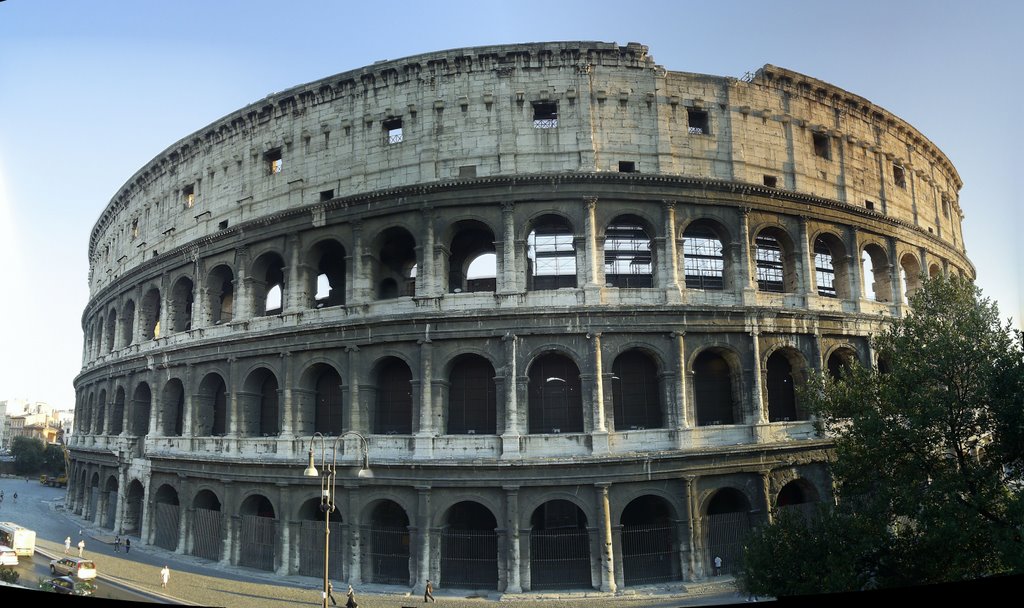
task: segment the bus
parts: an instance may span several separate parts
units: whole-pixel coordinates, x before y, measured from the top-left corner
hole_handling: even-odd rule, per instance
[[[0,545],[5,545],[13,549],[18,556],[32,556],[34,553],[36,535],[35,531],[23,527],[13,522],[0,522]]]

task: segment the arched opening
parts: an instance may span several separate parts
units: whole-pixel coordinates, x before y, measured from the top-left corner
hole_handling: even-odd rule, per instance
[[[180,528],[180,513],[178,493],[172,486],[165,484],[160,486],[155,495],[155,506],[156,510],[154,522],[154,544],[169,551],[175,551],[178,545]]]
[[[576,254],[572,227],[564,218],[554,215],[546,215],[537,219],[527,238],[528,290],[546,290],[577,286],[576,265]]]
[[[553,500],[540,505],[531,515],[530,553],[531,590],[582,588],[592,588],[590,542],[586,516],[578,506],[566,500]]]
[[[160,314],[161,300],[159,290],[155,288],[150,288],[142,299],[140,313],[144,340],[154,339],[160,337]]]
[[[614,360],[612,368],[613,408],[616,431],[635,430],[664,427],[664,419],[658,375],[658,364],[647,354],[639,350],[630,350],[621,354]]]
[[[767,389],[769,422],[790,421],[803,418],[798,411],[796,400],[795,385],[795,362],[799,360],[799,356],[789,349],[780,349],[771,354],[768,358],[766,364]]]
[[[181,277],[174,285],[171,291],[171,299],[169,312],[171,328],[172,332],[180,332],[192,330],[192,312],[194,292],[193,281],[187,277]]]
[[[143,437],[149,434],[152,395],[149,385],[142,381],[136,388],[133,395],[132,408],[132,434],[138,437]]]
[[[941,267],[937,264],[932,264],[929,268],[929,278],[936,278],[942,275],[942,271]],[[960,277],[963,277],[962,271]]]
[[[487,508],[476,502],[462,501],[450,507],[445,518],[445,524],[440,535],[440,584],[447,588],[488,589],[498,589],[498,573],[497,554],[498,550],[497,523],[494,516]]]
[[[94,433],[98,435],[105,434],[105,417],[107,397],[106,390],[101,390],[97,401],[95,410],[96,414],[96,423],[94,427]]]
[[[531,364],[528,374],[529,382],[528,433],[574,433],[583,432],[583,420],[580,375],[577,365],[565,356],[553,352],[539,357]]]
[[[363,535],[362,567],[364,580],[372,583],[383,584],[410,585],[410,541],[408,516],[401,506],[391,500],[382,500],[374,507],[371,513],[369,526]]]
[[[95,408],[95,394],[90,393],[88,397],[86,398],[83,411],[81,412],[82,416],[79,422],[79,430],[83,433],[88,433],[92,432],[92,414]]]
[[[144,513],[144,497],[145,493],[143,485],[139,480],[135,479],[129,483],[122,523],[122,534],[129,536],[140,537]],[[94,512],[95,504],[90,510],[90,513]]]
[[[251,273],[254,316],[267,316],[280,314],[283,310],[285,282],[284,269],[284,262],[281,256],[275,252],[267,252],[257,258],[253,264]]]
[[[413,409],[412,388],[412,374],[407,364],[399,359],[390,356],[378,365],[376,376],[376,396],[373,420],[373,432],[377,434],[410,434],[412,430],[412,413]]]
[[[221,436],[227,433],[227,403],[226,386],[222,377],[216,373],[210,373],[205,376],[200,384],[194,408],[195,414],[193,433],[197,436]]]
[[[682,574],[677,547],[677,531],[671,506],[665,499],[654,496],[642,496],[631,501],[624,510],[620,518],[622,546],[623,574],[625,585],[639,585],[681,580]]]
[[[168,381],[163,390],[160,403],[162,411],[161,419],[163,435],[179,437],[183,435],[184,411],[184,400],[185,394],[183,386],[180,380],[175,378]]]
[[[135,304],[133,300],[129,299],[125,303],[122,310],[121,319],[121,325],[120,346],[125,347],[135,342],[134,328],[135,314]]]
[[[240,508],[239,537],[240,547],[238,565],[268,571],[275,571],[276,551],[278,543],[278,523],[273,506],[264,495],[251,495],[243,501]]]
[[[124,416],[125,392],[123,387],[118,387],[115,392],[111,411],[110,430],[110,435],[120,435],[124,429]]]
[[[115,530],[116,521],[117,501],[119,493],[119,483],[116,475],[111,475],[107,480],[104,489],[106,495],[105,502],[105,511],[101,516],[100,526],[110,530]]]
[[[833,254],[831,248],[825,238],[819,236],[814,243],[814,263],[816,288],[818,296],[834,298],[838,297],[838,292],[836,282],[836,274]]]
[[[103,335],[103,328],[104,318],[99,314],[92,326],[92,342],[91,355],[95,358],[100,356],[105,352],[102,345]]]
[[[488,360],[478,355],[461,355],[452,362],[449,378],[447,434],[495,434],[497,409],[494,368]]]
[[[311,498],[303,503],[298,512],[299,528],[299,541],[298,545],[299,561],[298,574],[322,578],[324,570],[324,532],[325,512],[322,508],[323,503],[320,498]],[[343,522],[344,518],[338,509],[330,513],[330,532],[329,536],[330,552],[329,569],[331,578],[335,580],[345,580],[345,558],[346,554]]]
[[[777,228],[767,228],[758,233],[754,241],[756,273],[758,289],[765,292],[784,293],[796,292],[799,280],[795,269],[794,250],[792,241],[785,232]]]
[[[279,395],[279,386],[276,376],[269,369],[259,368],[250,373],[243,385],[243,389],[239,396],[239,435],[243,437],[266,437],[279,435],[280,426]]]
[[[796,512],[806,517],[812,516],[815,504],[819,502],[818,492],[811,483],[803,479],[796,479],[786,484],[778,494],[775,501],[776,509],[780,511]]]
[[[342,435],[344,418],[343,411],[343,401],[342,378],[334,368],[325,364],[317,364],[310,372],[312,378],[314,394],[313,432],[319,432],[328,436]]]
[[[827,361],[827,367],[829,375],[835,380],[838,381],[842,379],[856,363],[857,359],[856,352],[848,348],[843,347],[837,349],[830,354]]]
[[[307,305],[314,308],[321,308],[341,305],[345,304],[347,275],[346,270],[346,250],[340,243],[332,239],[320,241],[310,249],[307,258],[307,265],[316,272],[309,272],[308,293],[312,295]]]
[[[693,362],[693,376],[696,422],[697,426],[734,424],[739,418],[733,387],[734,381],[732,369],[722,352],[714,349],[708,349],[699,353]]]
[[[683,233],[683,244],[685,283],[687,289],[720,290],[725,289],[725,259],[723,253],[723,239],[711,222],[698,220],[687,226]]]
[[[214,268],[208,276],[207,283],[208,298],[207,304],[210,321],[213,325],[232,322],[233,316],[234,273],[227,265],[221,265]]]
[[[375,260],[373,276],[378,287],[377,296],[379,300],[415,295],[415,287],[417,259],[416,254],[416,240],[405,228],[393,227],[385,230],[378,236],[376,249],[379,258]]]
[[[919,259],[914,255],[909,253],[902,256],[900,263],[901,280],[904,287],[902,300],[904,304],[908,303],[910,297],[914,295],[922,286],[923,273]]]
[[[99,483],[99,477],[98,473],[93,473],[89,479],[89,483],[87,501],[87,511],[83,514],[88,520],[92,520],[96,515],[101,495],[101,491]],[[137,505],[138,509],[141,509],[141,498]],[[127,525],[126,521],[123,525]]]
[[[469,292],[493,292],[496,288],[496,277],[495,236],[488,226],[478,221],[460,221],[455,224],[456,233],[451,242],[448,275],[448,291],[452,293]]]
[[[113,352],[115,349],[115,332],[117,325],[117,316],[116,309],[111,308],[108,312],[106,323],[106,332],[104,344],[106,348],[106,352]]]
[[[726,488],[717,491],[708,503],[703,530],[705,550],[703,560],[706,573],[715,573],[715,557],[722,559],[721,575],[735,572],[741,563],[744,543],[750,528],[750,504],[744,493],[732,488]]]
[[[191,523],[191,555],[214,561],[220,560],[223,547],[223,519],[221,509],[221,502],[211,490],[201,490],[196,495],[192,504],[193,510],[190,515]]]
[[[863,281],[865,298],[880,302],[892,302],[892,291],[890,278],[888,257],[880,246],[873,244],[869,244],[862,250]]]
[[[650,235],[642,219],[629,215],[616,217],[606,229],[604,246],[605,262],[605,283],[613,287],[624,288],[646,288],[653,287],[653,261]]]

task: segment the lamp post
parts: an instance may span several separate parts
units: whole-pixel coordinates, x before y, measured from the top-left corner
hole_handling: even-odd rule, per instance
[[[326,443],[328,439],[321,432],[316,432],[310,439],[308,458],[308,465],[303,472],[304,477],[319,477],[321,485],[321,499],[320,508],[325,517],[323,569],[323,608],[327,608],[329,581],[329,541],[330,531],[329,527],[330,515],[335,509],[335,486],[338,442],[347,436],[352,435],[359,438],[361,446],[361,465],[356,477],[365,479],[373,476],[369,468],[368,451],[368,443],[365,437],[356,431],[347,431],[334,437],[332,459],[329,463],[326,459]],[[319,438],[321,447],[321,465],[322,473],[314,466],[314,449],[317,438]]]

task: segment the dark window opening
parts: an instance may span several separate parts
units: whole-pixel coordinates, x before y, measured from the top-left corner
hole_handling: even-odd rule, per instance
[[[813,133],[812,136],[813,140],[814,154],[819,157],[829,160],[831,159],[830,144],[828,135],[821,133]]]
[[[712,351],[704,351],[697,356],[693,364],[696,422],[697,426],[734,424],[733,381],[730,366],[722,356]]]
[[[283,161],[282,152],[279,148],[268,151],[264,156],[264,159],[267,165],[268,174],[277,174],[281,172],[283,167]]]
[[[777,351],[768,358],[767,365],[767,383],[769,418],[769,422],[797,420],[795,391],[791,365],[787,357],[781,351]]]
[[[315,391],[314,422],[314,430],[325,435],[340,435],[343,431],[343,401],[342,380],[334,369],[326,369],[317,378]]]
[[[464,355],[455,361],[450,377],[448,405],[447,434],[495,434],[497,405],[493,366],[484,358],[473,355]]]
[[[545,129],[556,128],[558,125],[558,111],[557,102],[533,102],[533,127],[539,129]]]
[[[771,236],[760,235],[755,239],[756,255],[756,267],[758,287],[761,291],[784,293],[782,250],[778,240]]]
[[[687,109],[688,129],[688,133],[696,135],[706,135],[710,134],[709,121],[709,116],[707,110],[695,109]]]
[[[477,175],[477,169],[475,165],[469,165],[467,166],[460,166],[459,171],[458,178],[475,178]]]
[[[328,189],[330,190],[320,191],[319,198],[320,202],[325,202],[330,200],[334,198],[334,189]]]
[[[182,195],[185,208],[188,209],[193,208],[195,201],[195,190],[194,185],[187,185],[182,190]]]
[[[581,389],[578,367],[571,361],[562,355],[550,354],[539,357],[531,366],[528,374],[529,380],[528,433],[552,433],[583,432],[583,423]]]
[[[815,239],[814,252],[814,258],[817,289],[818,295],[833,298],[837,297],[837,293],[835,287],[835,273],[832,252],[822,238]]]
[[[527,256],[531,268],[528,277],[531,281],[530,289],[535,290],[554,289],[577,286],[576,267],[576,255],[572,230],[562,218],[551,216],[539,219],[538,224],[528,236],[527,243],[528,247]]]
[[[906,178],[905,169],[901,166],[897,164],[893,164],[893,174],[894,182],[896,186],[902,188],[906,188]]]
[[[451,293],[496,291],[496,259],[493,232],[485,225],[475,221],[461,221],[456,224],[457,233],[451,241],[448,274],[448,289]]]
[[[650,238],[642,226],[626,216],[618,219],[607,228],[605,235],[605,280],[607,285],[622,288],[648,288],[653,286],[653,274],[651,244]]]
[[[639,351],[629,351],[616,358],[613,364],[613,374],[612,378],[615,427],[616,431],[635,430],[664,427],[657,366],[650,357]]]
[[[377,434],[410,434],[412,430],[412,375],[410,370],[404,362],[396,359],[392,359],[383,365],[377,376],[377,393],[373,424],[373,432]]]
[[[624,173],[631,173],[636,172],[636,166],[634,161],[619,161],[618,166],[618,171]]]
[[[763,184],[768,187],[775,188],[777,187],[777,177],[770,175],[763,175]]]
[[[719,290],[724,289],[724,262],[722,242],[712,230],[706,227],[698,226],[690,226],[684,232],[684,266],[686,287],[690,289]]]
[[[391,118],[383,121],[382,123],[385,136],[385,144],[397,144],[403,142],[403,122],[401,118]]]
[[[874,202],[870,200],[865,200],[865,208],[868,210],[874,210]]]
[[[229,224],[229,220],[223,220],[218,223],[218,230],[224,230],[228,228]]]

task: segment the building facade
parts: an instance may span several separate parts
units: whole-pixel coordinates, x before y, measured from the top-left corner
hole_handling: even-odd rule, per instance
[[[905,309],[906,298],[928,274],[975,275],[962,244],[959,175],[943,153],[911,125],[865,99],[813,78],[769,65],[743,80],[664,70],[640,44],[569,42],[458,49],[383,62],[276,93],[187,136],[145,165],[114,195],[92,230],[89,248],[91,297],[83,315],[83,368],[75,383],[77,396],[68,507],[89,520],[169,550],[288,575],[322,575],[323,527],[319,480],[302,477],[313,433],[327,435],[324,453],[341,463],[331,538],[331,576],[343,581],[418,586],[428,577],[445,587],[514,592],[574,588],[605,590],[703,578],[717,556],[734,566],[747,528],[783,509],[831,499],[827,440],[819,436],[793,390],[809,372],[876,363],[867,337]],[[367,441],[372,478],[358,478],[362,439]]]

